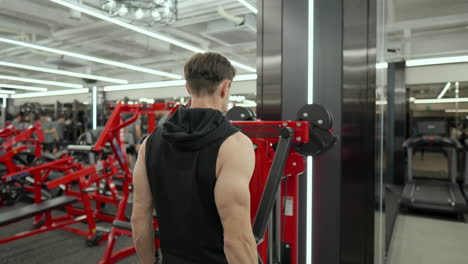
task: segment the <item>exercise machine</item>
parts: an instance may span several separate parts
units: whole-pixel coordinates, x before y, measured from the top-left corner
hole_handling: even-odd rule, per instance
[[[2,176],[2,181],[9,182],[33,175],[35,184],[34,183],[35,204],[29,207],[21,208],[0,215],[0,225],[6,225],[27,217],[36,216],[35,225],[43,232],[57,228],[63,229],[87,236],[87,242],[89,246],[95,245],[106,239],[108,235],[97,231],[94,220],[112,222],[116,220],[126,221],[125,211],[131,188],[131,174],[126,160],[122,129],[133,122],[142,114],[150,115],[149,120],[153,120],[150,126],[154,131],[155,126],[154,111],[169,110],[170,105],[164,104],[153,104],[129,105],[117,104],[95,145],[72,145],[67,148],[72,152],[84,151],[101,158],[90,165],[84,164],[67,155],[63,158]],[[67,217],[69,221],[56,226],[52,224],[56,220],[50,219],[50,212],[55,208],[66,206]],[[64,187],[64,195],[60,197],[44,200],[40,192],[45,188],[50,190],[60,186]],[[80,232],[69,227],[70,217],[76,218],[73,223],[85,220],[93,225],[89,227],[92,232]],[[103,210],[105,204],[111,204],[117,206],[117,211],[115,215],[106,214]],[[47,179],[51,171],[61,171],[65,175],[57,179],[49,181]],[[33,232],[26,235],[20,234],[1,240],[0,244],[37,233]],[[120,179],[122,186],[121,191],[116,189],[115,179]],[[126,113],[133,114],[130,119],[123,121],[121,115]],[[80,202],[84,205],[80,208],[71,205]],[[79,189],[73,186],[72,182],[79,182]],[[67,199],[57,200],[62,197],[67,197]],[[91,205],[91,201],[95,203],[93,208]],[[46,214],[45,221],[42,214]],[[89,221],[90,216],[94,221]]]
[[[41,189],[45,186],[54,187],[47,180],[50,171],[55,170],[59,170],[69,172],[81,169],[80,165],[73,162],[73,158],[67,157],[45,164],[26,169],[16,173],[3,176],[1,181],[10,182],[29,175],[33,175],[35,184],[33,185],[35,203],[4,213],[0,213],[0,228],[28,218],[34,217],[33,229],[15,234],[11,236],[0,239],[0,244],[9,242],[52,230],[61,229],[85,236],[90,240],[96,235],[96,226],[93,209],[88,194],[84,178],[73,179],[69,177],[67,182],[61,182],[67,184],[74,180],[79,184],[79,196],[72,196],[64,195],[49,199],[43,200]],[[74,215],[71,211],[72,205],[78,203],[82,203],[85,213],[78,215]],[[69,226],[71,225],[86,221],[88,229],[83,230]],[[65,208],[65,215],[55,216],[51,213],[58,208]]]
[[[456,140],[449,138],[438,136],[421,136],[406,140],[403,145],[407,152],[408,165],[407,166],[407,179],[402,193],[401,204],[403,207],[434,211],[454,213],[463,218],[463,213],[467,211],[468,207],[465,200],[456,181],[458,173],[457,159],[458,150],[462,148],[461,144]],[[413,175],[413,156],[415,148],[425,146],[440,147],[448,150],[449,180],[422,179],[422,175]]]
[[[307,105],[299,110],[297,121],[265,121],[257,120],[253,112],[244,108],[237,108],[227,114],[228,118],[235,120],[233,124],[252,140],[255,149],[256,165],[250,185],[251,197],[251,211],[254,235],[258,246],[260,263],[298,263],[298,198],[299,184],[298,177],[305,177],[304,172],[306,165],[305,156],[316,156],[326,151],[334,145],[336,138],[330,130],[332,125],[332,118],[330,113],[319,105]],[[131,227],[129,222],[115,221],[111,232],[103,259],[99,264],[106,264],[113,263],[136,252],[133,247],[112,253],[116,236],[125,235],[131,236]]]
[[[3,175],[15,172],[31,166],[35,159],[41,157],[42,153],[42,143],[44,140],[42,129],[40,122],[35,122],[34,125],[29,127],[24,130],[19,130],[9,126],[0,132],[0,136],[3,138],[3,142],[0,146],[0,167],[1,165],[0,175]],[[0,181],[0,205],[12,205],[24,197],[25,192],[32,192],[34,182],[20,181],[14,181],[8,182]]]

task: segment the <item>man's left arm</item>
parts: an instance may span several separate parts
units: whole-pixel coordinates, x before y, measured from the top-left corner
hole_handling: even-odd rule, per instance
[[[141,264],[151,264],[155,263],[155,255],[153,223],[153,209],[154,209],[152,197],[147,175],[145,159],[146,140],[140,147],[138,158],[135,165],[133,176],[133,209],[131,221],[132,229],[132,238]]]

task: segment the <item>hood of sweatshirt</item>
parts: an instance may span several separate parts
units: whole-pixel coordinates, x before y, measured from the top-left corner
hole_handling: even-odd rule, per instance
[[[177,148],[189,151],[195,151],[201,149],[203,146],[208,145],[222,138],[232,129],[232,125],[230,123],[220,111],[208,108],[188,108],[180,106],[166,121],[163,125],[161,133],[162,137]]]

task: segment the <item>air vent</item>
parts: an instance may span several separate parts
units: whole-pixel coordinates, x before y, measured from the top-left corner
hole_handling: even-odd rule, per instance
[[[244,24],[239,26],[234,25],[230,22],[222,21],[215,23],[210,24],[207,32],[203,33],[203,35],[210,39],[226,46],[231,46],[244,44],[249,43],[256,42],[257,39],[255,19],[250,16],[246,16]]]

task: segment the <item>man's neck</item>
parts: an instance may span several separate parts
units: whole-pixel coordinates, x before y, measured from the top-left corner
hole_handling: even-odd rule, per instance
[[[217,110],[222,111],[222,103],[217,101],[210,97],[202,97],[198,98],[192,98],[191,101],[190,108],[209,108]]]

